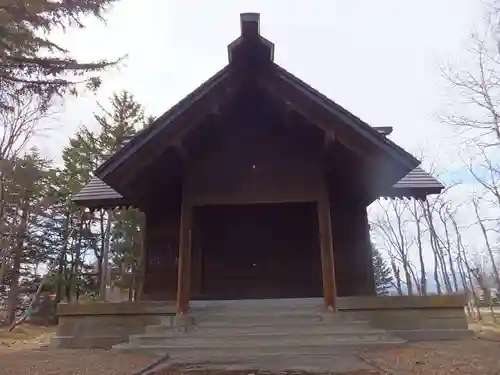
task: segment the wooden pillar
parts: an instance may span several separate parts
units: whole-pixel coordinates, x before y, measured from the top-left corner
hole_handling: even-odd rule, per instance
[[[323,283],[323,293],[325,306],[329,311],[337,312],[336,296],[337,298],[336,287],[334,259],[330,212],[329,202],[327,198],[319,200],[317,205],[318,213],[319,232],[320,238],[321,256]]]
[[[183,315],[187,313],[189,309],[189,303],[191,283],[191,241],[192,231],[191,227],[192,219],[192,208],[188,203],[184,196],[183,197],[181,207],[180,229],[179,248],[177,297],[177,314]]]

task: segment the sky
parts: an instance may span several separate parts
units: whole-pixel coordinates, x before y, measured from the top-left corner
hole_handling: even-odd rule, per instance
[[[107,15],[106,25],[95,20],[88,20],[85,30],[73,30],[55,35],[56,40],[69,48],[74,56],[82,60],[127,57],[122,66],[103,75],[103,85],[97,94],[88,93],[77,98],[68,98],[56,106],[57,114],[47,127],[51,129],[35,139],[36,143],[47,156],[59,161],[60,151],[67,143],[70,136],[82,125],[98,130],[92,114],[97,108],[97,101],[105,105],[112,93],[124,89],[131,91],[145,107],[148,114],[159,116],[227,63],[227,45],[239,35],[239,14],[243,12],[257,12],[261,14],[261,34],[275,44],[275,61],[289,71],[372,125],[394,127],[392,139],[409,151],[419,155],[423,152],[431,163],[438,159],[443,166],[454,161],[456,143],[448,127],[440,123],[438,117],[442,111],[446,93],[439,66],[460,60],[469,40],[469,36],[484,15],[481,0],[387,0],[381,1],[357,0],[261,1],[219,0],[215,1],[121,0]],[[446,178],[453,178],[453,171],[448,171]]]

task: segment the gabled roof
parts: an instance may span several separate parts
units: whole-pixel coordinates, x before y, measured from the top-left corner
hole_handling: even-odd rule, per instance
[[[84,188],[72,197],[72,200],[79,205],[89,208],[105,208],[121,206],[128,206],[121,194],[117,192],[103,181],[96,177],[93,177],[88,184],[84,186]]]
[[[138,153],[159,137],[166,139],[177,127],[186,124],[179,124],[182,117],[193,116],[202,109],[207,110],[210,105],[207,98],[212,96],[223,102],[224,98],[228,98],[227,91],[230,84],[244,80],[241,76],[248,75],[249,70],[260,84],[266,85],[269,80],[274,81],[268,85],[275,85],[279,91],[278,96],[285,101],[304,101],[305,105],[310,106],[313,112],[321,112],[327,119],[323,122],[334,131],[339,124],[346,130],[362,138],[378,149],[380,153],[391,160],[393,169],[400,169],[399,176],[403,176],[420,164],[418,160],[351,113],[276,64],[272,62],[274,46],[259,34],[258,14],[244,14],[241,18],[242,35],[228,47],[231,60],[229,64],[163,115],[98,168],[95,172],[97,176],[115,187],[116,181],[112,176],[125,175],[124,166],[133,160],[139,158]],[[153,159],[164,151],[153,147],[142,154]],[[259,68],[266,65],[265,73],[262,77]],[[169,147],[168,142],[164,142],[162,147]],[[217,89],[221,92],[217,95],[213,94]],[[130,177],[130,172],[135,173],[133,169],[126,174]],[[286,97],[285,92],[291,97]]]
[[[319,114],[323,117],[322,126],[326,127],[325,131],[336,131],[338,127],[352,135],[364,140],[390,163],[386,165],[393,174],[392,181],[402,178],[393,189],[408,189],[407,181],[411,180],[411,186],[421,185],[421,191],[432,189],[442,189],[442,185],[421,169],[416,169],[421,162],[386,137],[392,129],[388,127],[372,127],[295,76],[273,62],[274,45],[259,34],[259,14],[242,14],[241,19],[241,36],[234,42],[229,45],[228,50],[230,63],[130,140],[95,171],[96,177],[73,199],[78,202],[90,202],[92,196],[101,196],[111,200],[124,200],[117,190],[121,191],[119,183],[121,175],[131,179],[138,169],[127,167],[141,156],[153,159],[161,154],[169,145],[168,140],[171,135],[182,130],[188,119],[208,113],[219,104],[215,100],[224,101],[231,97],[230,90],[239,84],[243,85],[249,69],[254,81],[287,104],[300,103],[313,117]],[[149,147],[159,139],[163,140],[158,147]]]

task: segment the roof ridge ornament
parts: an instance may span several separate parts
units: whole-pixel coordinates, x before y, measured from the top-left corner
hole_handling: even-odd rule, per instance
[[[260,35],[260,13],[240,13],[240,22],[241,34],[243,37],[251,35]]]
[[[256,57],[261,60],[274,61],[274,44],[265,38],[260,33],[260,14],[258,13],[247,12],[247,13],[240,13],[240,23],[241,35],[234,41],[228,45],[228,49],[229,63],[233,62],[236,58],[245,55],[246,57],[251,56]]]

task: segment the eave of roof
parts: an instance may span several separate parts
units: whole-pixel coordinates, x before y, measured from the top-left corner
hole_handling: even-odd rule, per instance
[[[410,198],[408,197],[424,198],[428,195],[440,193],[444,187],[441,183],[428,173],[421,168],[417,167],[395,184],[385,196],[391,198]],[[103,208],[121,206],[126,206],[128,205],[121,195],[103,181],[95,176],[79,193],[74,196],[72,200],[78,205],[90,208]]]
[[[119,206],[126,206],[128,205],[122,196],[111,187],[103,181],[96,177],[93,177],[88,184],[83,187],[79,192],[72,197],[72,201],[78,205],[90,208],[111,208]]]

